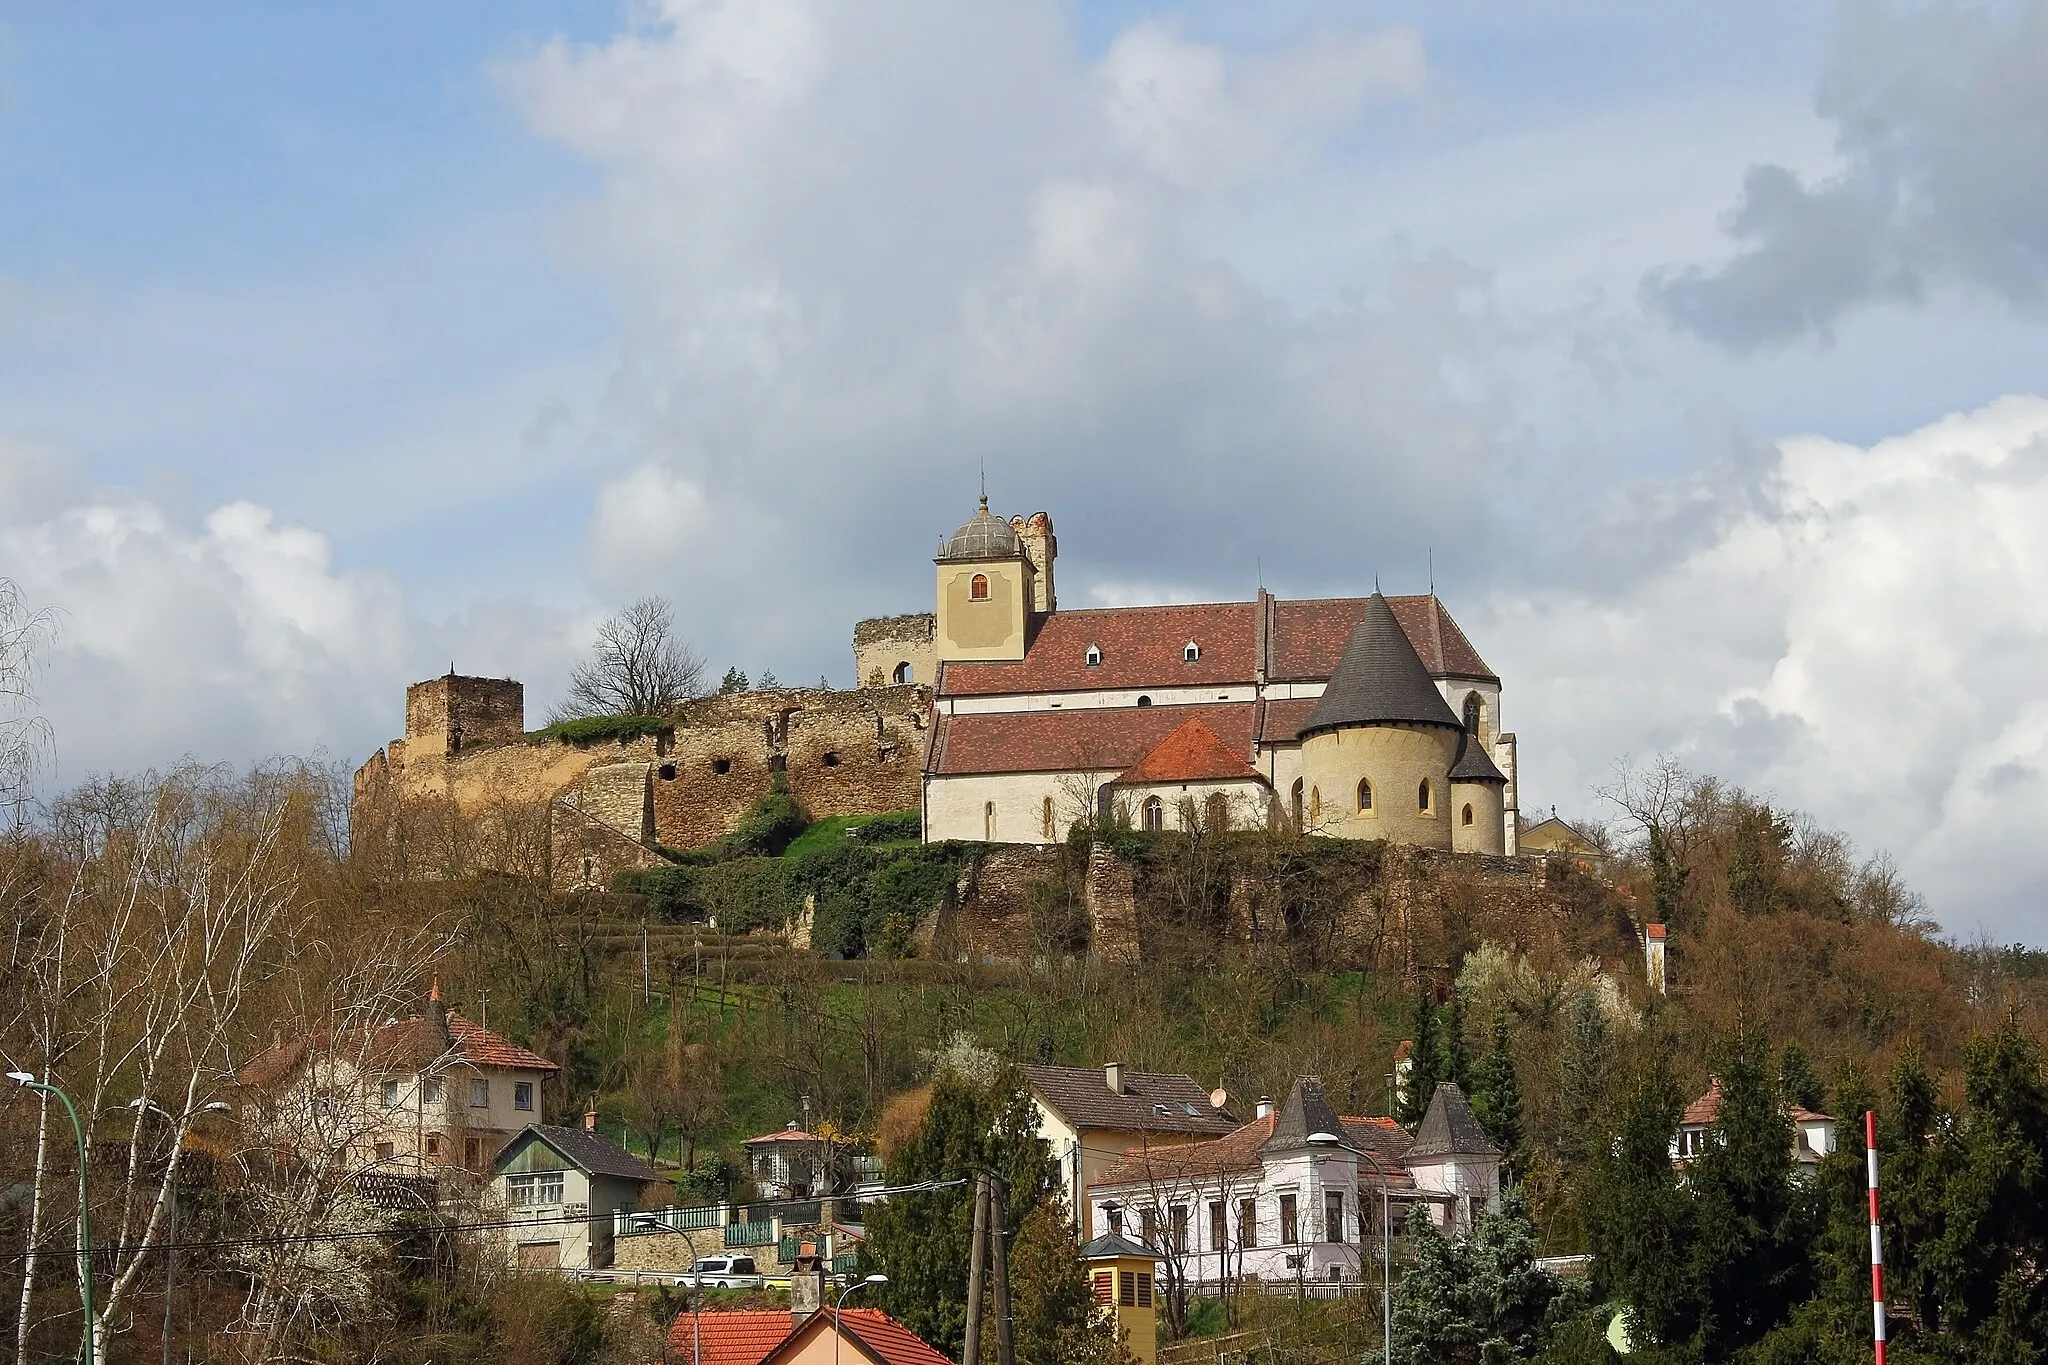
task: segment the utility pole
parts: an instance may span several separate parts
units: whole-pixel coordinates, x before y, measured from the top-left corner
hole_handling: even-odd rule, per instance
[[[990,1206],[989,1229],[991,1238],[994,1276],[998,1365],[1015,1365],[1014,1345],[1011,1327],[1009,1284],[1006,1246],[1008,1230],[1001,1226],[1007,1205],[1006,1188],[1001,1176],[993,1177],[991,1193],[988,1197]]]
[[[979,1354],[984,1286],[985,1247],[988,1223],[988,1201],[985,1175],[976,1174],[973,1185],[973,1205],[967,1312],[963,1353],[963,1365],[979,1365]]]

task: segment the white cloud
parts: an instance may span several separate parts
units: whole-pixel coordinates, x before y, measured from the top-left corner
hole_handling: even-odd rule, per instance
[[[2006,935],[2039,939],[2038,897],[2048,890],[2048,855],[2032,832],[2048,792],[2048,710],[2039,699],[2048,668],[2048,546],[2037,530],[2048,515],[2048,398],[2010,397],[1864,448],[1816,438],[1787,439],[1753,467],[1678,497],[1665,488],[1619,508],[1610,524],[1647,548],[1668,528],[1667,552],[1639,548],[1632,573],[1578,591],[1502,594],[1474,624],[1508,679],[1534,801],[1595,783],[1616,754],[1673,750],[1695,765],[1803,808],[1896,856],[1951,928],[1966,933],[1982,920]]]

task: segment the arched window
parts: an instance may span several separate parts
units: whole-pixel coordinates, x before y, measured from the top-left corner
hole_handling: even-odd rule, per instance
[[[1098,646],[1092,644],[1086,649],[1085,662],[1086,667],[1099,667],[1102,662],[1102,652]]]
[[[1468,803],[1463,806],[1461,814],[1461,825],[1468,827],[1474,825],[1474,811],[1472,805]]]
[[[1054,800],[1050,795],[1042,799],[1042,837],[1049,842],[1055,837],[1055,821]]]
[[[1322,823],[1322,804],[1319,787],[1311,787],[1309,795],[1309,823],[1311,827],[1319,827]]]
[[[1297,778],[1292,785],[1291,792],[1291,812],[1297,831],[1301,828],[1304,816],[1304,779]]]
[[[1147,798],[1142,808],[1143,826],[1144,830],[1156,832],[1164,829],[1164,809],[1163,802],[1158,796]]]
[[[1426,814],[1431,811],[1431,788],[1428,781],[1425,779],[1419,783],[1417,795],[1419,812]]]
[[[1201,653],[1198,643],[1190,639],[1184,646],[1183,653],[1184,662],[1191,663],[1199,660]]]
[[[1213,832],[1227,831],[1230,824],[1227,798],[1222,792],[1215,792],[1207,797],[1205,805],[1205,819],[1208,829]]]
[[[901,661],[896,667],[893,674],[893,682],[899,685],[910,684],[913,680],[913,669],[911,663],[907,661]]]
[[[1153,705],[1153,699],[1148,695],[1141,695],[1137,698],[1136,705],[1139,707],[1149,707]]]
[[[990,594],[989,580],[985,574],[975,574],[972,578],[970,584],[970,599],[978,601],[988,599]]]
[[[1358,785],[1357,792],[1358,809],[1361,813],[1370,812],[1373,808],[1373,792],[1369,779],[1361,779]]]
[[[1471,734],[1480,735],[1483,717],[1484,703],[1477,691],[1468,693],[1463,703],[1464,728]]]
[[[995,807],[993,802],[987,802],[984,806],[984,842],[994,842],[996,833],[996,822]]]

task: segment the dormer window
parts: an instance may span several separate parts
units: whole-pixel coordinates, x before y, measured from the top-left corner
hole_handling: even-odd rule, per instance
[[[1091,644],[1087,649],[1085,655],[1085,665],[1092,668],[1101,666],[1102,660],[1102,652],[1099,646]]]
[[[1190,640],[1183,647],[1183,659],[1185,663],[1192,663],[1198,661],[1201,655],[1200,647],[1197,642]]]

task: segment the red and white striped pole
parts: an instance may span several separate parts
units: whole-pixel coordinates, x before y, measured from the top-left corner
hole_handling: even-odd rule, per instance
[[[1866,1153],[1868,1177],[1870,1227],[1870,1250],[1873,1300],[1875,1365],[1886,1365],[1886,1312],[1883,1288],[1883,1274],[1878,1195],[1878,1153],[1874,1111],[1866,1111]]]

